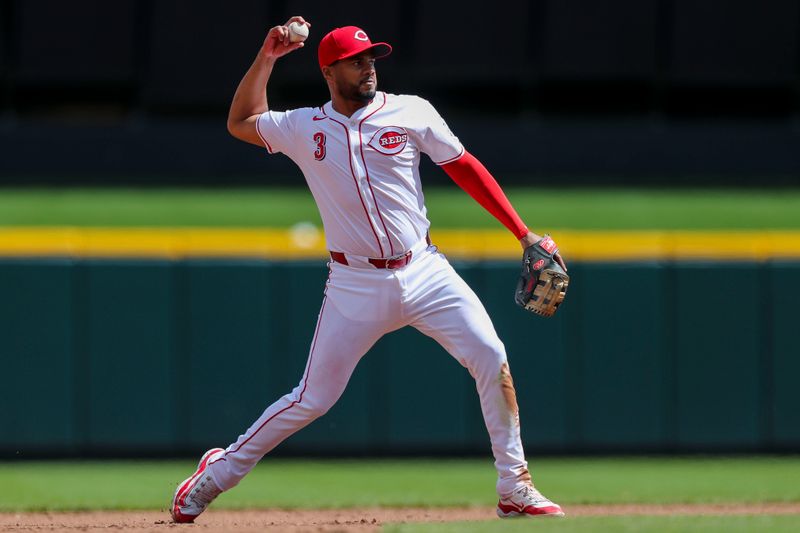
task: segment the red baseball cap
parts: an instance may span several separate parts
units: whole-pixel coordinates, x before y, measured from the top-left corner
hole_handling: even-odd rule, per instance
[[[320,42],[318,50],[319,67],[328,66],[339,60],[356,55],[370,49],[375,49],[375,58],[381,58],[389,55],[392,50],[392,46],[385,42],[373,43],[362,29],[355,26],[345,26],[347,27],[336,28],[324,36]]]

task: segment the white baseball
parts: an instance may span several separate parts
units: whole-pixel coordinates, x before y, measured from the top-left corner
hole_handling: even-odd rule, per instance
[[[291,43],[301,42],[306,40],[309,34],[308,26],[297,22],[293,22],[288,25],[289,39]]]

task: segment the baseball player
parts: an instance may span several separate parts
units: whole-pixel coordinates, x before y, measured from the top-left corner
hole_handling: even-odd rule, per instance
[[[543,239],[527,229],[489,172],[462,145],[430,103],[416,96],[388,94],[377,90],[376,60],[391,54],[392,47],[384,42],[373,43],[362,29],[352,26],[333,29],[319,42],[318,61],[332,100],[321,106],[274,112],[267,102],[266,89],[276,60],[303,47],[303,42],[290,42],[289,24],[311,25],[297,15],[284,25],[271,28],[255,60],[237,88],[228,116],[228,128],[233,137],[265,148],[271,154],[284,153],[299,166],[319,208],[330,253],[329,274],[304,373],[297,387],[268,407],[249,429],[225,449],[213,448],[204,454],[195,473],[177,487],[170,510],[175,522],[193,522],[217,495],[236,486],[261,458],[281,442],[328,411],[341,396],[358,361],[382,335],[409,325],[436,340],[474,376],[498,474],[498,516],[564,516],[560,507],[543,496],[532,484],[520,437],[519,413],[505,350],[480,300],[431,243],[418,165],[423,152],[512,232],[524,249],[539,242],[562,267],[563,263],[550,238]]]

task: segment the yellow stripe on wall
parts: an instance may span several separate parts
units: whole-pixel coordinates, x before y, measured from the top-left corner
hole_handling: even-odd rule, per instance
[[[0,257],[137,257],[174,259],[196,257],[249,257],[283,259],[326,258],[327,254],[322,233],[311,226],[300,225],[291,229],[249,228],[122,228],[10,227],[0,228]],[[565,231],[552,232],[566,260],[602,261],[676,259],[763,260],[773,258],[800,258],[800,231],[767,230],[749,231]],[[434,242],[449,257],[475,259],[517,259],[521,248],[507,230],[458,230],[442,229],[430,232]]]

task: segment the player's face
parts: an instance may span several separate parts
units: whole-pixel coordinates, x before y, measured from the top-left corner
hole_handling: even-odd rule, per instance
[[[375,59],[371,50],[353,57],[341,60],[331,66],[331,75],[335,90],[342,97],[348,100],[363,102],[368,102],[374,98],[377,90],[377,74],[375,68]]]

